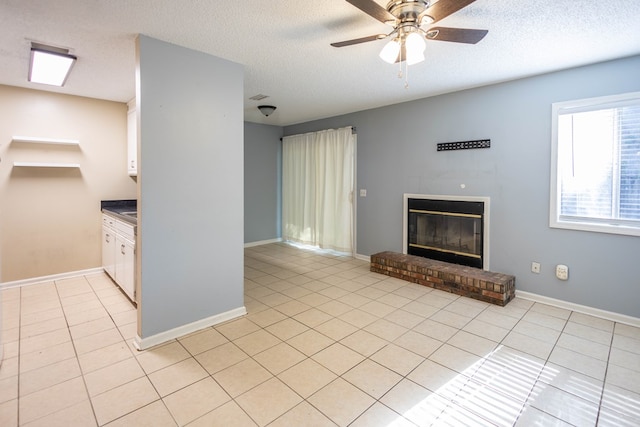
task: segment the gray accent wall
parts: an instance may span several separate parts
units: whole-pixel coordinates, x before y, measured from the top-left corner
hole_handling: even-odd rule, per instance
[[[280,139],[283,133],[283,127],[245,122],[244,127],[244,166],[245,170],[244,197],[244,242],[249,243],[266,241],[276,239],[281,236],[281,149],[282,145]]]
[[[243,307],[243,67],[235,63],[140,35],[137,42],[137,106],[139,130],[138,209],[138,250],[139,309],[138,336],[143,339]]]
[[[367,255],[386,250],[402,252],[402,209],[403,193],[482,196],[491,197],[490,270],[516,275],[516,289],[591,307],[640,318],[640,238],[628,236],[549,228],[549,214],[551,135],[551,104],[555,102],[629,92],[640,91],[640,56],[627,58],[419,100],[286,127],[283,134],[290,135],[350,125],[356,126],[358,137],[357,164],[357,188],[367,190],[367,197],[357,197],[357,254]],[[491,148],[436,153],[436,143],[482,139],[491,139]],[[554,276],[556,264],[566,264],[569,268],[569,281],[561,281]],[[531,272],[531,261],[541,262],[541,274]]]

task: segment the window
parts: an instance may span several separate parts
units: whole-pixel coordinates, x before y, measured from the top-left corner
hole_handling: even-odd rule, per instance
[[[640,92],[552,104],[552,145],[550,223],[551,227],[640,236]]]

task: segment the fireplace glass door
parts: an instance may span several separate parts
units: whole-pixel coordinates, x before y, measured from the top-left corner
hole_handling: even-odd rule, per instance
[[[425,206],[424,202],[419,206],[409,207],[408,216],[408,253],[449,262],[475,267],[482,268],[483,242],[482,243],[483,223],[482,212],[473,206],[469,209],[463,209],[461,204],[450,202],[442,203],[436,206]]]

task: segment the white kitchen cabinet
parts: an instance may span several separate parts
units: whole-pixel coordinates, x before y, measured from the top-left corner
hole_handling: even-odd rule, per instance
[[[127,120],[127,167],[129,176],[137,176],[137,147],[138,143],[137,138],[137,124],[136,103],[135,98],[127,103],[128,107]]]
[[[135,265],[135,245],[132,240],[125,239],[122,235],[118,234],[116,235],[115,270],[116,282],[132,301],[135,301],[134,269]]]
[[[115,220],[114,218],[107,215],[103,215],[102,234],[102,262],[103,268],[111,277],[115,279],[115,247],[116,243]]]
[[[135,234],[134,225],[118,219],[108,214],[103,214],[103,228],[102,257],[104,269],[132,301],[136,302],[135,295]]]

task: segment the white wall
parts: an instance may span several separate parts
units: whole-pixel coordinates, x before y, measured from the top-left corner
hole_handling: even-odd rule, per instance
[[[166,43],[141,35],[137,42],[137,111],[139,123],[138,216],[138,266],[140,293],[138,335],[143,341],[193,323],[212,318],[243,307],[243,69],[240,65],[199,52]]]

